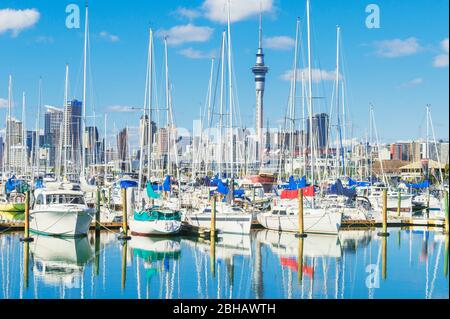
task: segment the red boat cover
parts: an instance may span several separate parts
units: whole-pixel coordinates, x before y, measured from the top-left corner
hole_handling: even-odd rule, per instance
[[[281,199],[294,199],[298,198],[298,190],[283,190],[280,195]],[[309,197],[313,197],[315,193],[314,188],[314,186],[309,186],[311,187],[307,187],[303,188],[303,195]]]

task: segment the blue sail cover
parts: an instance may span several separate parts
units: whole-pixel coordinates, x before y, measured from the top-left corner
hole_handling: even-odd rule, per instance
[[[35,188],[38,189],[43,188],[43,180],[40,178],[36,180],[35,184]]]
[[[369,186],[372,184],[369,182],[359,182],[352,180],[354,179],[348,178],[348,184],[349,186],[353,186],[364,187]]]
[[[166,191],[170,191],[171,189],[171,176],[169,175],[167,175],[164,181],[163,186],[163,190]]]
[[[416,184],[405,183],[408,188],[418,189],[423,188],[427,188],[431,185],[430,184],[429,180],[426,180],[420,183]]]
[[[306,181],[306,176],[304,176],[300,179],[298,179],[295,181],[293,176],[290,176],[289,178],[288,189],[291,190],[296,190],[300,188],[303,188],[307,186]]]
[[[236,189],[238,190],[234,190],[234,197],[235,197],[239,198],[244,196],[245,194],[245,190],[241,189]]]
[[[340,179],[339,178],[336,182],[329,187],[328,192],[329,194],[342,195],[348,197],[355,197],[356,195],[356,190],[352,189],[345,188],[342,183]]]
[[[139,184],[135,181],[129,180],[123,180],[121,181],[120,182],[120,188],[124,188],[137,187],[138,185]]]
[[[227,186],[220,180],[219,181],[217,190],[220,194],[227,195],[229,192],[229,190]]]

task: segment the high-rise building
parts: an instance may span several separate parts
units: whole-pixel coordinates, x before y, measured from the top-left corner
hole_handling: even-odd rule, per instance
[[[65,139],[65,144],[64,148],[67,152],[67,156],[71,159],[71,154],[78,154],[80,151],[80,143],[82,124],[81,126],[82,117],[82,102],[75,99],[68,102],[65,108],[66,115],[65,122],[65,130],[66,134]]]
[[[328,130],[329,118],[328,114],[324,113],[314,114],[312,120],[313,147],[317,147],[321,150],[325,149],[327,145],[328,139]],[[310,123],[311,122],[307,121],[307,144],[309,149],[311,146],[310,127]]]
[[[47,106],[46,112],[44,116],[44,146],[49,149],[49,165],[54,166],[58,155],[60,142],[60,137],[62,137],[62,130],[63,114],[64,114],[63,110],[55,107]]]
[[[256,99],[256,110],[255,129],[257,138],[258,148],[258,158],[260,159],[262,154],[262,150],[264,147],[263,140],[264,136],[263,127],[263,114],[264,108],[263,101],[265,86],[265,77],[269,69],[265,66],[264,59],[264,55],[262,45],[262,17],[260,14],[259,35],[259,43],[256,56],[256,63],[252,70],[255,77]]]
[[[85,138],[84,145],[86,149],[86,159],[88,164],[94,164],[99,163],[99,150],[98,146],[99,134],[97,127],[91,126],[87,126],[86,129],[86,133]]]
[[[118,158],[121,162],[125,162],[127,158],[128,154],[128,132],[127,128],[125,128],[121,130],[117,136],[117,144]]]

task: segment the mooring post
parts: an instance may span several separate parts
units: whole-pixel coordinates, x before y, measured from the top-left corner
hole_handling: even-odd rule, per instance
[[[216,195],[214,195],[213,198],[213,202],[211,214],[211,219],[210,234],[210,238],[215,237],[216,227]]]
[[[100,263],[100,233],[99,231],[95,231],[95,250],[94,267],[94,271],[97,277],[99,275]]]
[[[378,236],[382,236],[386,237],[390,235],[389,234],[387,230],[387,189],[383,189],[382,196],[382,204],[383,202],[382,211],[382,231],[378,233]]]
[[[402,216],[401,215],[401,194],[399,190],[398,192],[398,198],[397,213],[398,217]]]
[[[128,235],[127,210],[127,191],[126,187],[121,189],[122,193],[122,233],[119,237],[119,239],[124,240],[128,240],[132,238]]]
[[[304,237],[300,237],[299,235],[298,240],[299,247],[298,250],[298,267],[297,271],[298,275],[298,282],[301,283],[303,278],[303,255]]]
[[[449,204],[448,191],[444,191],[444,201],[445,219],[445,232],[448,236],[450,228],[449,227]]]
[[[126,281],[126,271],[127,247],[127,243],[128,242],[124,241],[122,247],[122,252],[121,277],[121,287],[123,291],[125,289]]]
[[[96,199],[96,207],[95,224],[95,231],[98,232],[100,231],[100,205],[101,197],[100,188],[97,188]]]
[[[297,237],[304,237],[308,236],[304,233],[304,225],[303,202],[303,189],[299,188],[301,189],[298,189],[298,223],[299,227]]]
[[[21,241],[25,242],[29,242],[33,241],[33,238],[29,236],[29,231],[30,211],[30,192],[28,189],[25,194],[25,201],[24,226],[24,237],[20,239]]]
[[[24,242],[23,259],[23,268],[24,284],[24,288],[28,288],[29,278],[29,242],[27,241]]]
[[[387,240],[386,236],[382,238],[382,279],[385,280],[387,279]]]

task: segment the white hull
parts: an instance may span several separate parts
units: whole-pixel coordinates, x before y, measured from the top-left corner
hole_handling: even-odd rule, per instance
[[[251,226],[252,220],[252,214],[245,213],[243,214],[236,214],[218,213],[215,218],[216,224],[216,230],[223,233],[242,234],[249,234]],[[193,226],[205,228],[211,228],[211,213],[199,213],[197,214],[190,214],[186,215],[187,222]]]
[[[375,210],[381,210],[383,206],[382,199],[380,196],[369,196],[369,200],[372,206]],[[411,210],[412,208],[412,196],[408,195],[401,195],[401,208]],[[387,209],[390,210],[396,210],[398,206],[398,199],[397,195],[395,196],[388,196],[387,199]]]
[[[165,220],[143,221],[139,221],[132,219],[129,222],[130,229],[132,234],[144,236],[153,235],[168,235],[175,234],[179,232],[181,228],[181,221],[173,220]]]
[[[65,207],[63,209],[59,209],[56,207],[50,207],[47,209],[32,210],[30,214],[30,230],[41,234],[61,236],[82,236],[87,234],[89,230],[91,222],[95,213],[95,209],[83,208],[85,209]]]
[[[303,218],[304,232],[308,233],[329,234],[337,234],[340,228],[342,217],[342,213],[338,212],[332,212],[321,209],[305,209]],[[291,215],[273,215],[270,213],[260,213],[257,217],[259,223],[264,227],[268,229],[280,231],[299,232],[299,223],[297,214]]]

